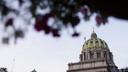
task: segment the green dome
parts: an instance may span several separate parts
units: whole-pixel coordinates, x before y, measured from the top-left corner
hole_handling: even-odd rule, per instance
[[[108,48],[108,47],[107,43],[103,40],[97,37],[96,33],[94,31],[91,35],[91,38],[84,43],[83,48],[83,49],[96,48]]]

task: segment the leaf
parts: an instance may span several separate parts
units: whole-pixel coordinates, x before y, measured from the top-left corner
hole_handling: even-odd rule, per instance
[[[95,18],[97,25],[98,26],[102,25],[100,24],[103,23],[103,20],[101,16],[99,15],[98,14]]]
[[[9,18],[5,23],[5,27],[12,26],[13,26],[13,20],[14,22],[13,18]]]
[[[21,7],[21,5],[25,2],[23,0],[18,0]]]
[[[53,37],[60,37],[59,30],[60,29],[52,29],[52,33]]]
[[[53,14],[49,13],[47,14],[46,14],[43,16],[37,16],[36,19],[34,27],[37,32],[38,30],[38,32],[43,30],[46,31],[46,34],[49,33],[50,29],[48,25],[48,19],[51,17],[53,17]]]
[[[72,27],[73,27],[77,26],[80,21],[80,19],[76,16],[77,17],[72,17],[71,23]]]
[[[39,17],[36,17],[35,25],[34,26],[35,30],[39,32],[39,31],[43,30],[43,26],[42,22],[43,24],[42,20],[42,16],[37,16]]]
[[[2,11],[1,12],[3,13],[0,13],[4,16],[5,16],[9,13],[10,9],[4,4],[2,7]]]
[[[2,43],[5,44],[9,44],[9,38],[7,37],[3,37],[2,39]]]
[[[72,34],[72,37],[78,37],[80,34],[81,33],[75,32]]]
[[[15,38],[23,38],[24,36],[24,32],[21,30],[16,30],[15,33]]]

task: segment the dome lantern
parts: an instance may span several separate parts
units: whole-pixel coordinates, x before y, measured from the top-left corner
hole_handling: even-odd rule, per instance
[[[97,34],[95,32],[93,27],[93,33],[91,34],[91,38],[97,38]]]
[[[91,35],[92,40],[93,38],[97,38],[97,35],[94,31]]]

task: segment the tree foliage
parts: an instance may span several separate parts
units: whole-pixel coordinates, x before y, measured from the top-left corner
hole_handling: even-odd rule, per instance
[[[53,37],[59,37],[61,36],[60,32],[62,31],[60,30],[66,29],[71,26],[74,31],[72,34],[73,37],[79,36],[79,34],[75,28],[80,22],[80,18],[78,14],[79,13],[83,14],[83,18],[86,22],[95,12],[97,14],[95,18],[97,24],[95,25],[99,26],[102,24],[104,24],[109,21],[107,20],[109,16],[113,16],[117,18],[124,19],[128,19],[128,14],[127,7],[125,3],[127,3],[126,0],[121,1],[121,0],[84,0],[0,0],[0,5],[1,21],[3,21],[4,31],[4,32],[8,33],[7,29],[11,27],[14,31],[13,34],[3,37],[3,43],[8,43],[10,38],[13,37],[14,37],[15,41],[18,38],[23,38],[25,34],[25,30],[21,28],[19,28],[17,29],[14,23],[15,23],[15,18],[13,17],[9,17],[7,16],[11,13],[17,17],[21,17],[26,23],[24,24],[27,24],[27,27],[31,25],[32,25],[31,21],[34,20],[33,27],[37,32],[44,31],[45,34],[52,34]],[[9,6],[9,5],[8,1],[12,1],[11,2],[15,1],[17,4],[18,8],[13,7]],[[49,20],[53,18],[53,22],[50,24],[49,25]],[[25,15],[24,17],[23,13],[25,13]],[[27,16],[28,14],[28,17],[25,17]]]
[[[7,69],[8,68],[3,68],[5,67],[1,68],[0,67],[0,72],[8,72]]]
[[[30,72],[37,72],[35,69]]]

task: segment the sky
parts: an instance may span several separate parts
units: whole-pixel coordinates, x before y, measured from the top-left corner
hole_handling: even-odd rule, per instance
[[[87,22],[81,21],[80,25],[76,28],[81,34],[80,36],[76,38],[72,38],[69,34],[70,30],[63,30],[62,32],[62,36],[59,38],[54,38],[50,35],[45,35],[44,32],[36,32],[31,26],[29,29],[25,38],[24,39],[20,39],[17,41],[17,45],[12,42],[8,45],[3,45],[1,42],[0,47],[0,67],[4,67],[8,68],[8,71],[11,72],[29,72],[35,69],[39,72],[66,72],[66,71],[68,68],[67,64],[71,62],[78,62],[79,60],[79,55],[82,49],[82,46],[85,40],[84,39],[85,36],[87,40],[88,39],[89,39],[94,27],[96,34],[97,32],[98,37],[104,40],[105,40],[114,56],[114,61],[116,65],[120,68],[123,68],[128,66],[127,64],[128,58],[128,43],[127,45],[128,37],[128,25],[128,21],[120,20],[117,19],[112,17],[109,18],[109,23],[108,23],[104,26],[97,27],[95,24],[94,17],[92,17],[90,21]]]
[[[63,30],[61,33],[62,36],[59,38],[55,38],[50,35],[45,35],[44,32],[36,32],[31,25],[29,28],[27,33],[26,31],[26,35],[24,39],[19,39],[17,42],[17,44],[14,44],[13,40],[11,40],[12,42],[8,45],[2,45],[4,44],[0,43],[0,67],[5,67],[7,68],[9,72],[29,72],[33,70],[34,69],[38,71],[36,72],[66,72],[67,68],[68,70],[68,66],[67,64],[71,62],[78,62],[79,60],[79,55],[82,49],[83,43],[85,42],[84,38],[89,39],[93,30],[93,26],[95,30],[95,31],[99,38],[105,40],[108,45],[111,52],[113,53],[114,57],[114,61],[116,65],[120,68],[128,67],[127,63],[128,59],[128,43],[127,45],[128,37],[128,21],[122,20],[117,19],[113,17],[109,17],[109,22],[105,25],[106,26],[102,25],[99,27],[96,26],[94,16],[95,16],[94,14],[91,18],[91,20],[87,22],[85,22],[82,20],[77,28],[76,28],[81,34],[80,36],[76,38],[72,38],[69,34],[73,31],[69,28],[68,30]],[[9,2],[12,0],[7,0],[14,8],[22,10],[21,16],[24,16],[29,18],[30,16],[27,14],[28,15],[23,15],[27,13],[24,12],[23,12],[22,8],[24,9],[26,7],[19,8],[16,2],[12,3]],[[16,25],[22,24],[24,23],[20,18],[16,17]],[[3,35],[1,31],[0,31],[0,35],[2,36]],[[24,5],[26,6],[30,5],[28,4]],[[0,25],[0,30],[1,30],[1,26]],[[14,16],[13,14],[10,15]]]

